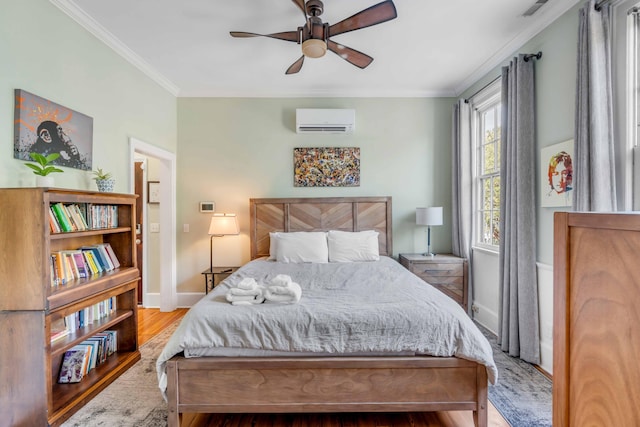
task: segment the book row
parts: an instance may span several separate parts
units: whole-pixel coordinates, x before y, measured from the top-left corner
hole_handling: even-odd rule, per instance
[[[118,205],[95,205],[90,203],[70,204],[65,204],[60,202],[50,205],[49,214],[49,223],[51,232],[56,233],[78,231],[83,231],[92,229],[113,228],[118,227]]]
[[[58,319],[51,324],[51,344],[67,336],[72,334],[79,329],[91,325],[112,314],[116,311],[116,297],[112,297]]]
[[[88,373],[97,366],[105,362],[110,355],[117,351],[117,331],[113,330],[107,330],[103,332],[96,334],[66,351],[63,357],[58,378],[58,382],[62,384],[80,382],[84,377]]]
[[[85,278],[105,272],[113,270],[119,267],[120,263],[111,245],[108,242],[94,245],[83,246],[75,250],[65,250],[51,253],[50,261],[51,286],[55,288],[60,285],[63,285],[73,280]]]

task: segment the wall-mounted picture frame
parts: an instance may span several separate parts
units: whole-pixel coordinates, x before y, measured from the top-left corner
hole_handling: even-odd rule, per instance
[[[35,152],[46,156],[57,152],[60,156],[51,164],[83,170],[92,170],[93,118],[81,113],[21,89],[14,89],[14,158],[31,161],[29,153]]]
[[[360,147],[332,147],[310,148],[294,148],[294,187],[339,187],[360,186]]]
[[[147,186],[148,186],[147,190],[148,202],[150,204],[159,204],[160,202],[160,182],[158,181],[148,181]]]
[[[540,172],[540,195],[541,207],[566,207],[572,205],[573,189],[573,172],[574,142],[572,139],[549,146],[541,149]]]

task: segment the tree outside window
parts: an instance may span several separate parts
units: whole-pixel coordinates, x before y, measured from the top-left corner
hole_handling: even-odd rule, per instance
[[[477,172],[478,192],[478,230],[477,243],[494,247],[499,246],[500,238],[499,224],[500,220],[500,164],[501,130],[500,122],[501,118],[501,104],[496,100],[483,108],[477,110],[478,128],[477,146],[478,150],[477,162],[478,168]]]

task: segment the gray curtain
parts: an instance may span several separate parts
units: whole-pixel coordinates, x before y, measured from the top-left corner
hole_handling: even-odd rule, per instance
[[[452,251],[454,255],[468,259],[468,271],[472,271],[472,259],[471,255],[473,214],[472,193],[472,179],[473,173],[471,155],[471,107],[462,99],[454,105],[452,136]],[[473,295],[472,274],[468,274],[467,293],[469,301],[473,301]],[[471,302],[467,308],[471,315]]]
[[[510,66],[502,68],[502,130],[501,163],[500,254],[499,259],[500,277],[499,340],[502,350],[531,363],[540,364],[538,297],[536,271],[536,219],[535,180],[537,176],[535,166],[535,109],[534,60],[525,61],[522,54],[511,61]]]
[[[610,8],[608,4],[602,5],[600,11],[595,9],[596,0],[590,0],[579,11],[576,93],[575,140],[575,152],[573,166],[573,209],[577,211],[613,211],[617,210],[616,195],[612,95],[610,28]]]

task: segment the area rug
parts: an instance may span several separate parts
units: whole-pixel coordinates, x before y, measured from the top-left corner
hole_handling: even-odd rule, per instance
[[[140,347],[141,359],[64,423],[62,427],[158,427],[167,425],[167,405],[162,396],[158,387],[156,372],[156,361],[164,346],[179,324],[179,319]]]
[[[167,425],[167,406],[158,390],[155,365],[157,357],[180,321],[176,322],[140,347],[142,359],[106,388],[62,425],[64,427],[159,427]],[[497,385],[489,387],[489,399],[505,419],[514,427],[551,427],[551,381],[531,365],[519,359],[511,357],[501,351],[493,334],[479,325],[479,327],[491,343],[494,351],[494,358],[498,367],[500,378]]]
[[[500,349],[495,335],[484,327],[477,325],[492,345],[494,358],[499,372],[499,379],[497,385],[489,387],[488,397],[491,402],[512,427],[552,427],[552,381],[530,364],[518,358],[511,357]]]

